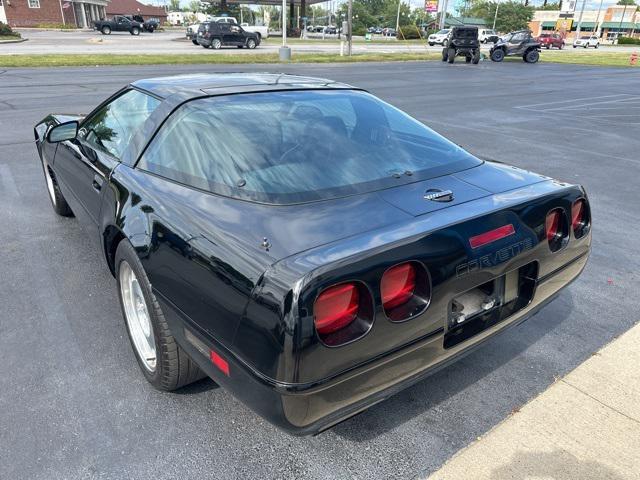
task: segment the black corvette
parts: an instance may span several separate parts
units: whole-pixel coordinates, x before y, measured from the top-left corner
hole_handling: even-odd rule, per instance
[[[140,80],[125,87],[85,116],[50,115],[35,127],[35,138],[53,208],[59,215],[76,216],[87,228],[116,279],[126,327],[143,374],[157,389],[173,390],[208,375],[272,423],[296,434],[317,433],[377,403],[452,361],[495,334],[532,316],[580,274],[587,261],[591,240],[590,208],[584,189],[506,165],[479,160],[415,120],[364,91],[328,80],[273,74],[196,75]]]

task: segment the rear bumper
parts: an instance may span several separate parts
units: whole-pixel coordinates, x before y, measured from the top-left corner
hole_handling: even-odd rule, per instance
[[[528,305],[511,316],[463,342],[448,349],[444,348],[444,327],[394,351],[332,377],[312,383],[303,384],[283,383],[265,377],[227,351],[220,345],[216,345],[188,325],[162,297],[158,297],[176,338],[183,347],[210,377],[272,423],[293,434],[300,435],[316,434],[399,392],[467,354],[495,335],[526,320],[535,314],[578,276],[586,265],[589,252],[585,252],[537,281],[533,298]],[[209,347],[217,350],[229,361],[231,375],[227,376],[215,368],[208,358]]]

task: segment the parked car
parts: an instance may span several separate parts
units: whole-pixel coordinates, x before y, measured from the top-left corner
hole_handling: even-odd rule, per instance
[[[464,56],[467,63],[479,64],[480,58],[480,43],[478,37],[478,28],[474,26],[454,26],[451,30],[448,36],[447,43],[442,52],[442,60],[447,62],[453,64],[456,56]]]
[[[501,62],[507,56],[522,56],[523,60],[528,63],[536,63],[539,59],[540,47],[540,43],[533,38],[530,31],[526,30],[522,30],[509,33],[501,38],[490,50],[490,59],[495,62]]]
[[[594,35],[589,36],[582,36],[574,41],[573,48],[581,47],[585,48],[592,47],[596,49],[599,47],[599,38]]]
[[[190,40],[191,40],[194,45],[198,45],[197,37],[197,33],[201,23],[194,23],[196,24],[189,25],[186,30],[186,38]]]
[[[337,34],[337,27],[333,26],[328,26],[324,28],[324,33],[327,34]]]
[[[158,390],[173,391],[207,375],[273,424],[296,434],[316,434],[405,389],[467,353],[491,355],[490,349],[478,350],[478,346],[535,315],[579,275],[588,261],[592,235],[590,208],[584,188],[520,169],[479,159],[416,120],[362,90],[328,80],[275,74],[192,75],[139,80],[115,93],[86,116],[50,114],[34,127],[35,144],[52,209],[61,216],[75,216],[114,278],[126,331],[142,375]],[[98,374],[125,378],[111,362]],[[96,350],[112,343],[100,335],[93,337]],[[109,309],[110,285],[106,285],[100,303]],[[541,322],[536,328],[553,328],[558,322]],[[75,222],[63,222],[59,228],[78,229]]]
[[[255,33],[245,31],[241,26],[230,23],[212,21],[214,22],[205,22],[200,25],[197,37],[198,44],[205,48],[219,49],[224,46],[235,46],[239,48],[246,47],[250,49],[254,49],[260,44],[261,40],[259,35]]]
[[[113,32],[128,32],[132,35],[138,36],[142,32],[144,28],[142,23],[123,16],[118,15],[113,17],[112,19],[100,20],[94,22],[94,27],[104,35],[109,35]]]
[[[432,34],[428,37],[428,43],[430,46],[439,45],[446,46],[448,41],[448,37],[451,29],[442,29],[436,33]]]
[[[552,47],[560,49],[564,48],[565,44],[565,41],[562,35],[555,33],[543,33],[535,39],[540,44],[541,48],[551,49]]]
[[[480,28],[478,31],[478,38],[481,43],[496,43],[499,39],[498,34],[493,29],[489,29]]]
[[[155,18],[151,18],[146,20],[140,15],[124,15],[131,20],[136,21],[142,24],[144,31],[152,33],[159,28],[160,24],[159,19]]]
[[[397,33],[395,29],[390,27],[388,27],[383,29],[382,34],[384,36],[393,37],[391,36],[396,36]]]

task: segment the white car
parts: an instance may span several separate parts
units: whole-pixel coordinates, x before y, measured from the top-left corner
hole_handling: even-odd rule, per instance
[[[428,43],[431,47],[436,44],[446,46],[450,29],[443,29],[436,33],[429,36],[428,39]]]
[[[584,48],[593,47],[597,49],[599,46],[599,40],[597,36],[582,36],[574,41],[573,48],[582,47]]]
[[[478,40],[482,43],[492,42],[496,42],[500,38],[499,37],[495,30],[491,29],[487,29],[479,28],[478,31]]]

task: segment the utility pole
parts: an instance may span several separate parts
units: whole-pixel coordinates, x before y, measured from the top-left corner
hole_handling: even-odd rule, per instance
[[[396,23],[396,35],[398,34],[399,28],[400,9],[402,1],[403,0],[398,0],[397,18]]]
[[[627,5],[625,5],[623,11],[618,30],[618,33],[616,39],[618,39],[621,35],[622,26],[624,18],[626,14],[626,11]]]
[[[603,5],[603,1],[605,0],[601,0],[600,3],[596,20],[598,33],[598,36],[600,36],[602,30],[600,26],[601,25],[600,18],[601,10]]]
[[[442,4],[441,14],[440,18],[439,27],[440,30],[444,28],[445,25],[446,13],[448,5],[448,0],[441,0]]]
[[[492,28],[495,32],[497,18],[498,14],[499,6],[499,0],[496,3],[496,8],[493,22],[493,26]]]
[[[577,29],[576,30],[576,35],[574,41],[580,37],[581,26],[582,22],[583,14],[585,7],[586,0],[583,0],[581,9],[578,21]]]
[[[348,56],[352,56],[352,38],[353,34],[352,17],[352,0],[348,0],[348,16],[347,20],[348,26]]]

